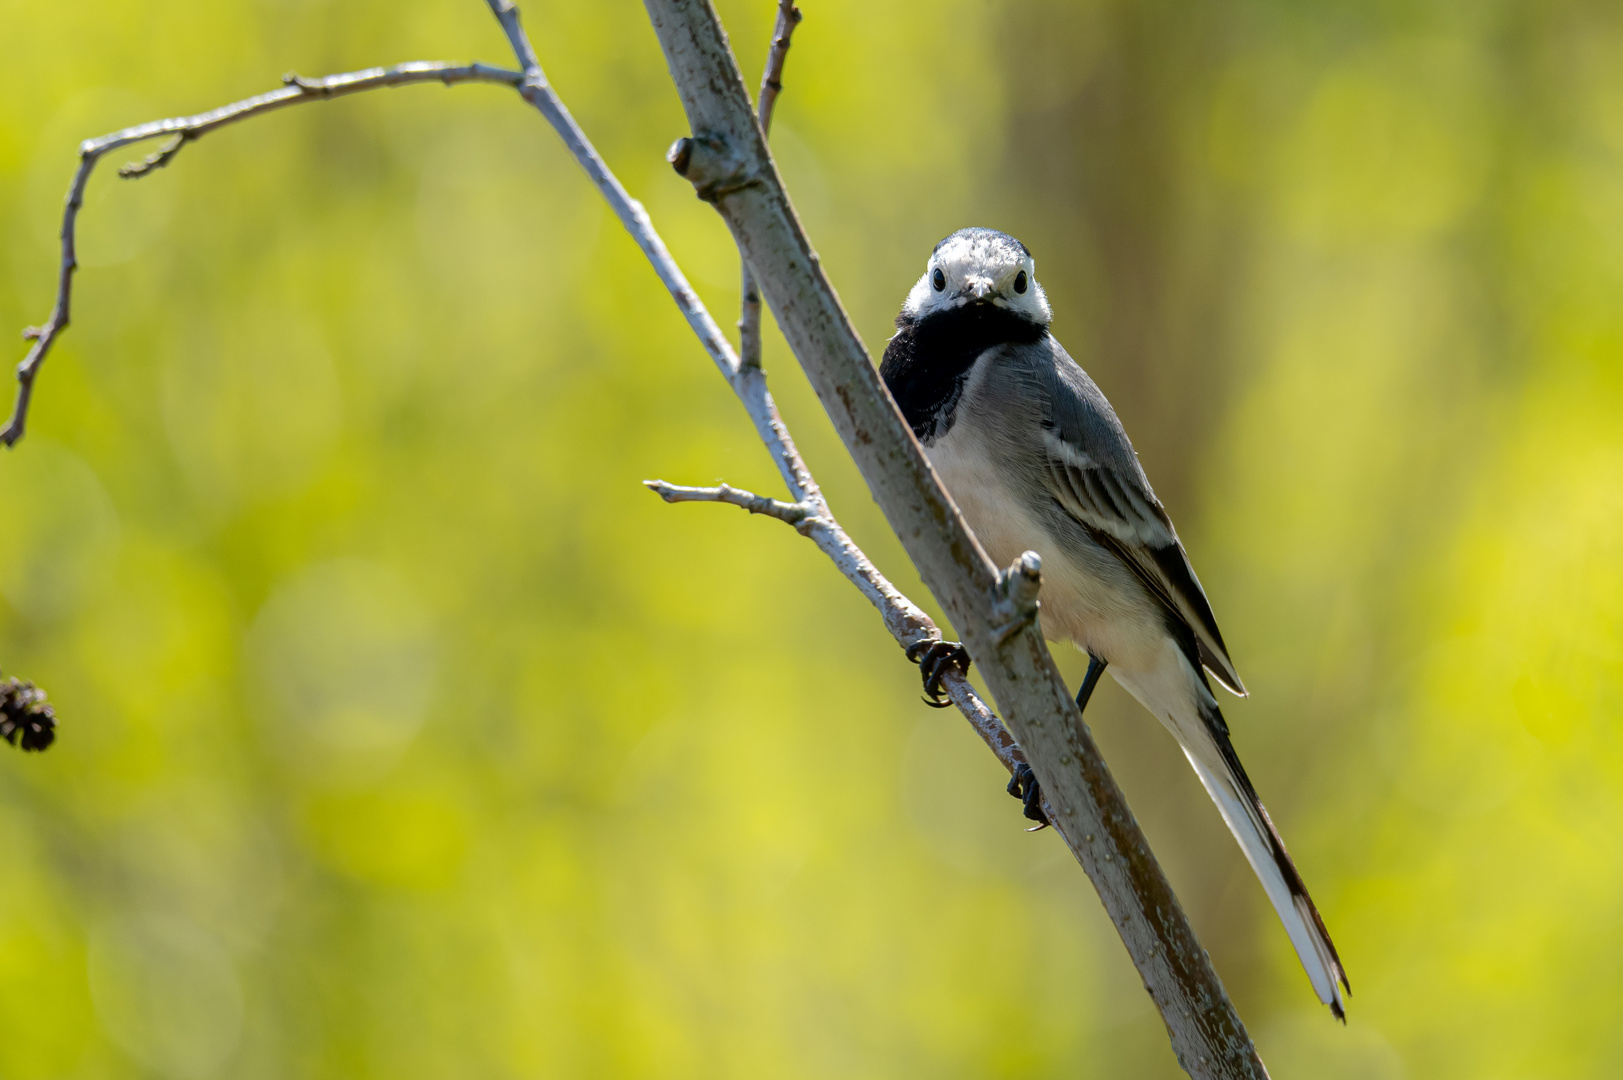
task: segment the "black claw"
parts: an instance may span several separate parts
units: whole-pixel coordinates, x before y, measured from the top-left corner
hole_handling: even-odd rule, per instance
[[[1029,764],[1022,762],[1016,768],[1006,789],[1008,794],[1021,800],[1023,805],[1023,813],[1026,818],[1039,823],[1038,828],[1045,827],[1049,824],[1042,808],[1042,797],[1039,785],[1034,773]]]
[[[957,667],[960,672],[967,674],[970,664],[970,658],[966,649],[959,643],[936,640],[926,640],[915,643],[906,650],[907,659],[920,665],[926,704],[936,708],[945,708],[952,705],[940,680],[949,667]]]

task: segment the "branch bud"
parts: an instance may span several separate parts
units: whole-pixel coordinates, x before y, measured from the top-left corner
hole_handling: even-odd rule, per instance
[[[1000,573],[994,607],[994,616],[1001,622],[996,631],[996,644],[1000,647],[1036,620],[1040,606],[1038,598],[1042,580],[1040,554],[1028,549],[1010,567]]]
[[[678,139],[667,152],[667,159],[677,174],[692,182],[700,199],[714,203],[723,196],[747,185],[754,180],[754,174],[747,170],[744,158],[736,152],[724,136],[702,134]]]

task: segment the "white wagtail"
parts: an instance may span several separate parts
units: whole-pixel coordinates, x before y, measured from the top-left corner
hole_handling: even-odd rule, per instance
[[[947,489],[991,558],[1006,567],[1027,549],[1038,551],[1043,565],[1041,624],[1046,636],[1071,641],[1091,656],[1077,704],[1083,707],[1107,664],[1116,680],[1173,733],[1260,880],[1322,1001],[1341,1019],[1346,976],[1322,920],[1237,755],[1205,671],[1239,696],[1245,693],[1198,580],[1169,517],[1154,493],[1119,419],[1100,390],[1050,333],[1051,310],[1025,245],[995,230],[971,227],[940,241],[904,304],[881,365],[883,379]],[[960,648],[951,644],[921,653],[927,694],[941,704],[939,675],[943,662],[968,663]],[[1024,797],[1028,817],[1044,821],[1034,780],[1026,768],[1010,787]]]

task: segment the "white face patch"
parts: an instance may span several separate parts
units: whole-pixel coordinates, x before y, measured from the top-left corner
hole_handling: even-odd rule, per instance
[[[915,318],[977,302],[987,302],[1017,313],[1034,323],[1046,327],[1053,317],[1043,289],[1035,279],[1034,260],[1011,238],[987,229],[963,230],[946,239],[932,254],[923,276],[910,292],[902,310]]]

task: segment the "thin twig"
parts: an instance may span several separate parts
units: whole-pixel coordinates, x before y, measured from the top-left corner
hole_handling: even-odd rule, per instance
[[[803,15],[792,0],[779,0],[776,24],[767,62],[763,72],[762,84],[757,103],[757,116],[764,134],[769,134],[777,97],[783,90],[782,75],[794,31],[803,19]]]
[[[239,101],[205,113],[150,122],[84,141],[80,147],[80,161],[68,190],[61,230],[61,253],[56,300],[50,319],[42,327],[28,327],[23,336],[34,343],[17,370],[18,392],[12,416],[0,435],[0,445],[13,446],[24,434],[34,381],[54,342],[69,325],[73,279],[77,267],[76,226],[88,179],[102,157],[125,146],[168,135],[172,141],[143,161],[124,166],[119,175],[136,179],[169,164],[184,145],[218,128],[292,105],[400,85],[433,82],[449,85],[474,81],[519,86],[521,73],[479,63],[411,62],[306,80],[294,75],[284,77],[284,88]]]
[[[815,520],[818,507],[807,502],[789,503],[756,494],[724,484],[711,488],[689,487],[671,484],[661,480],[648,480],[643,483],[667,503],[698,502],[723,503],[740,507],[753,514],[761,514],[775,518],[799,529],[810,520]]]
[[[757,101],[757,115],[764,137],[769,136],[776,102],[783,88],[782,76],[793,34],[803,17],[793,0],[779,0],[776,23]],[[741,261],[741,314],[738,324],[741,362],[747,367],[760,367],[762,353],[761,330],[761,300],[758,287],[747,263]]]

